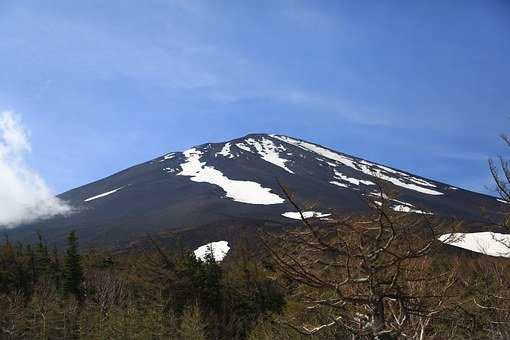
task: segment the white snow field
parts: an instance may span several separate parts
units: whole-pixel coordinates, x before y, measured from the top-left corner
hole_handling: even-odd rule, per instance
[[[302,216],[306,219],[311,218],[322,218],[327,217],[332,215],[328,213],[326,213],[312,211],[304,211]],[[286,212],[281,215],[288,218],[297,220],[301,220],[301,215],[297,212]]]
[[[242,143],[237,143],[235,144],[239,149],[249,152],[251,152],[251,149],[249,147]]]
[[[436,187],[436,185],[427,181],[393,169],[380,165],[363,160],[359,160],[342,155],[317,145],[294,139],[289,137],[277,135],[272,135],[270,136],[305,150],[313,152],[321,156],[350,167],[367,175],[390,182],[397,186],[423,193],[431,195],[443,195],[443,193],[436,190],[430,189],[430,187]],[[399,176],[400,178],[390,176],[390,174]],[[408,182],[413,182],[411,183],[406,183],[401,179],[404,179]]]
[[[340,180],[341,181],[350,183],[354,185],[359,186],[360,184],[369,185],[376,185],[372,181],[356,179],[357,178],[352,178],[345,175],[338,171],[334,170],[334,176],[336,180]]]
[[[219,186],[226,192],[226,196],[238,202],[250,204],[258,204],[262,205],[281,204],[286,200],[271,192],[271,189],[262,187],[259,183],[248,181],[232,180],[228,178],[220,171],[210,166],[205,166],[206,163],[200,161],[202,152],[194,148],[182,152],[186,158],[186,162],[181,164],[182,171],[176,175],[191,177],[190,179],[195,182],[203,182],[213,184]]]
[[[347,184],[341,183],[337,181],[330,181],[329,183],[334,185],[346,188],[350,188],[349,187]]]
[[[279,167],[292,174],[295,173],[287,167],[286,168],[287,159],[283,159],[279,153],[287,150],[282,146],[277,146],[270,140],[262,137],[262,142],[250,138],[245,140],[246,143],[254,147],[259,155],[263,158],[262,159]]]
[[[92,197],[85,199],[84,202],[88,202],[91,201],[107,196],[115,193],[120,190],[124,188],[125,187],[122,187],[115,189],[111,191],[106,192]]]
[[[221,151],[217,153],[216,154],[215,156],[221,155],[227,158],[232,158],[236,157],[231,153],[231,144],[232,143],[228,142],[226,143],[225,143]]]
[[[398,204],[400,205],[395,205],[391,207],[394,211],[401,212],[409,212],[413,213],[429,215],[433,215],[433,213],[424,211],[418,209],[414,209],[412,205],[406,205]]]
[[[223,260],[227,253],[229,252],[230,248],[227,241],[217,241],[219,242],[214,242],[206,244],[197,248],[194,252],[196,258],[202,261],[205,261],[206,255],[208,253],[210,248],[212,248],[213,254],[215,261],[219,262]]]
[[[505,234],[489,232],[477,232],[475,233],[459,233],[445,234],[439,237],[440,241],[450,245],[487,255],[498,257],[503,257],[510,258],[510,234]]]

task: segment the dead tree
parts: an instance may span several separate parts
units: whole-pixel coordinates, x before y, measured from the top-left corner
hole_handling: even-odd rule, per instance
[[[477,312],[484,316],[484,327],[492,339],[505,339],[510,338],[510,259],[483,257],[474,264],[474,271],[476,274],[469,278],[471,282],[466,282],[474,292],[472,296],[473,305]],[[495,184],[495,190],[503,202],[510,203],[510,164],[508,160],[501,155],[495,159],[489,159],[489,169]],[[510,232],[510,211],[507,209],[502,209],[501,213],[504,218],[488,223],[493,227],[499,228]],[[506,247],[510,249],[510,245],[507,240],[493,235],[494,241],[498,242]],[[500,136],[506,145],[510,147],[510,136],[503,134]]]
[[[510,203],[510,165],[507,159],[501,156],[496,159],[489,159],[489,168],[492,176],[496,185],[496,190],[500,197]],[[510,147],[510,136],[502,134],[501,137],[506,144]]]
[[[288,200],[301,215],[304,227],[277,234],[261,234],[262,241],[274,261],[279,272],[283,278],[297,286],[293,291],[294,296],[304,305],[303,311],[313,314],[313,320],[321,320],[320,324],[312,325],[288,321],[289,325],[304,334],[316,334],[331,327],[346,330],[356,337],[376,339],[390,339],[395,338],[422,339],[440,334],[432,325],[439,320],[452,332],[467,325],[461,321],[462,303],[458,289],[457,263],[438,260],[432,256],[444,245],[437,240],[439,228],[429,217],[392,211],[390,198],[382,193],[376,201],[368,203],[371,210],[369,214],[328,221],[305,218],[301,209],[287,189],[282,187]]]

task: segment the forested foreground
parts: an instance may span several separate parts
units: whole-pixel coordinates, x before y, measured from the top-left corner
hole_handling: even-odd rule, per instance
[[[198,260],[191,251],[179,246],[164,250],[155,239],[150,250],[140,250],[120,255],[91,249],[79,252],[77,235],[70,233],[67,248],[62,254],[47,245],[41,235],[38,245],[23,245],[4,240],[0,250],[0,338],[55,339],[382,339],[510,339],[510,260],[485,256],[474,257],[461,253],[445,252],[445,245],[436,239],[443,227],[455,227],[453,220],[447,223],[412,214],[398,213],[388,209],[389,199],[382,195],[376,204],[370,203],[372,214],[322,222],[307,218],[303,227],[272,234],[260,232],[257,240],[239,241],[222,263],[216,262],[211,251],[203,262]],[[260,243],[255,253],[247,244]]]
[[[11,339],[348,339],[510,339],[510,258],[478,255],[446,246],[455,239],[438,239],[442,235],[466,228],[462,221],[444,220],[428,215],[394,211],[391,207],[394,198],[379,185],[380,195],[366,201],[370,212],[357,216],[338,217],[330,220],[306,219],[291,193],[281,186],[288,200],[301,215],[303,226],[270,233],[260,231],[257,238],[239,238],[223,262],[215,262],[212,249],[203,261],[196,258],[191,250],[178,246],[165,250],[155,238],[148,249],[137,249],[123,254],[91,249],[80,251],[77,236],[71,231],[65,253],[48,246],[41,233],[38,244],[24,245],[5,240],[0,247],[0,338]],[[510,203],[510,166],[501,158],[502,177],[495,162],[491,162],[491,169],[501,198]],[[506,218],[489,228],[510,231],[510,218]]]

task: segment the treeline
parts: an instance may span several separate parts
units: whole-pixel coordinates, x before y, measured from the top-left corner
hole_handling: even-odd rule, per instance
[[[384,203],[373,207],[374,214],[324,223],[306,219],[303,227],[276,234],[260,234],[265,251],[256,255],[241,241],[222,263],[215,262],[211,248],[204,261],[198,260],[191,251],[178,247],[172,250],[162,249],[155,241],[151,250],[121,255],[91,249],[79,254],[76,234],[69,233],[67,249],[61,253],[47,245],[41,236],[35,245],[14,244],[6,239],[0,248],[0,338],[15,339],[326,339],[510,339],[510,260],[484,256],[476,257],[442,252],[444,244],[436,241],[436,223],[410,214],[391,213]]]
[[[80,299],[83,297],[83,270],[80,256],[78,253],[78,242],[75,233],[71,232],[68,237],[68,247],[65,255],[62,259],[55,246],[50,250],[47,244],[43,242],[42,234],[38,234],[39,242],[35,245],[24,245],[20,243],[12,244],[7,238],[0,249],[0,293],[5,294],[14,292],[25,298],[30,298],[41,283],[50,286],[64,296],[72,294],[75,298]]]
[[[223,263],[216,262],[211,250],[204,261],[198,260],[191,251],[178,246],[170,250],[161,248],[155,241],[151,251],[138,251],[120,256],[94,250],[79,253],[77,235],[70,233],[66,251],[62,254],[47,245],[40,234],[36,245],[13,244],[7,238],[0,247],[0,339],[219,339],[380,339],[510,339],[510,259],[478,255],[460,250],[454,251],[444,244],[455,239],[438,240],[439,236],[462,229],[462,222],[444,221],[432,216],[394,211],[391,207],[398,200],[379,183],[379,192],[366,201],[371,212],[360,216],[341,217],[326,222],[304,218],[302,210],[291,194],[282,186],[289,202],[302,217],[303,226],[274,233],[260,233],[257,242],[261,243],[262,254],[253,254],[243,242],[239,242]],[[510,165],[504,158],[489,163],[501,199],[510,202]],[[510,214],[507,210],[490,228],[510,231]],[[510,243],[494,239],[507,249],[510,255]],[[510,146],[510,137],[503,136],[504,141]]]
[[[154,242],[154,250],[132,255],[113,256],[105,252],[90,250],[80,255],[78,251],[78,241],[74,233],[69,233],[67,249],[63,255],[54,248],[50,249],[41,236],[37,245],[14,244],[6,239],[0,248],[0,338],[57,339],[246,339],[262,320],[271,320],[285,309],[286,301],[282,288],[271,278],[267,271],[245,247],[239,247],[227,263],[221,264],[216,262],[212,253],[207,254],[205,261],[198,260],[191,251],[180,249],[170,252],[162,249]]]
[[[394,199],[380,187],[380,196],[367,201],[371,213],[328,220],[302,218],[303,227],[289,228],[272,233],[260,232],[256,240],[238,241],[223,262],[216,262],[211,248],[204,260],[197,259],[193,252],[180,246],[165,249],[152,239],[150,250],[139,249],[123,255],[90,249],[80,253],[76,235],[71,231],[64,253],[48,246],[41,235],[35,245],[12,244],[7,238],[0,247],[0,338],[17,339],[341,339],[510,339],[510,259],[486,256],[449,248],[445,244],[456,239],[438,241],[438,236],[464,229],[462,222],[446,221],[433,216],[398,212],[391,209]],[[303,216],[302,211],[289,192],[282,187],[290,204]],[[260,243],[256,254],[252,252],[254,242]],[[501,227],[510,226],[509,219]]]
[[[489,257],[470,257],[465,254],[448,254],[438,251],[442,245],[418,230],[428,230],[415,217],[398,214],[381,223],[381,219],[353,218],[317,226],[307,220],[304,227],[278,234],[263,234],[261,238],[267,252],[266,256],[255,255],[240,243],[222,264],[215,261],[211,251],[202,262],[191,252],[179,247],[171,251],[162,249],[154,241],[153,250],[116,256],[103,251],[89,250],[80,255],[76,235],[70,233],[66,251],[61,254],[54,248],[48,247],[41,236],[36,245],[13,244],[6,239],[0,248],[0,338],[53,339],[354,339],[427,339],[431,338],[484,339],[506,339],[510,337],[510,260]]]

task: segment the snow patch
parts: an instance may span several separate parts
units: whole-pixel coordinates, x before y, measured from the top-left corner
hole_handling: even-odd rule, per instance
[[[227,158],[234,158],[234,155],[230,153],[231,147],[231,143],[229,142],[225,144],[224,145],[221,151],[217,153],[216,152],[216,157],[219,155],[221,155]]]
[[[259,155],[263,158],[262,159],[279,167],[292,174],[294,174],[293,171],[286,167],[287,160],[280,157],[280,153],[287,150],[282,146],[277,146],[270,140],[263,138],[260,142],[254,139],[250,138],[245,140],[246,143],[254,147]]]
[[[334,185],[346,188],[349,188],[349,186],[343,183],[342,183],[335,181],[330,181],[329,183]]]
[[[360,180],[355,178],[351,178],[335,170],[334,172],[335,176],[335,179],[339,179],[345,182],[346,182],[359,186],[360,184],[369,185],[374,185],[376,184],[372,182],[367,180]]]
[[[432,187],[437,187],[433,184],[424,180],[396,170],[380,165],[363,160],[359,160],[342,155],[317,145],[302,141],[296,140],[290,137],[275,135],[270,135],[272,137],[301,148],[307,151],[311,151],[322,156],[352,168],[363,173],[389,182],[397,186],[423,193],[431,195],[443,195],[443,193],[435,190],[423,187],[423,186]],[[403,179],[401,179],[390,176],[389,174],[398,175]],[[404,179],[412,183],[407,183],[401,180]]]
[[[239,149],[249,152],[251,152],[251,149],[249,147],[242,143],[237,143],[235,144]]]
[[[302,216],[306,219],[311,218],[322,218],[327,217],[332,215],[330,214],[320,212],[310,211],[304,211]],[[301,220],[301,215],[297,212],[286,212],[281,215],[288,218],[297,220]]]
[[[219,242],[214,242],[201,246],[194,251],[195,257],[201,261],[205,261],[207,254],[212,250],[213,255],[216,262],[222,261],[228,252],[229,252],[230,248],[227,241],[217,241]]]
[[[373,176],[389,182],[397,186],[399,186],[407,189],[412,190],[426,194],[431,195],[443,195],[443,193],[435,190],[424,188],[420,186],[413,184],[409,184],[402,181],[400,179],[387,176],[377,171],[376,171],[374,175]]]
[[[439,237],[440,241],[447,244],[479,253],[497,257],[510,257],[510,234],[505,234],[489,232],[477,232],[475,233],[459,233],[445,234]]]
[[[267,205],[283,203],[286,200],[271,192],[271,188],[264,188],[258,183],[250,181],[232,180],[224,176],[222,172],[210,166],[205,166],[206,162],[200,162],[202,152],[194,148],[188,150],[184,151],[186,162],[181,164],[182,171],[176,175],[191,177],[191,180],[195,182],[203,182],[213,184],[219,186],[226,192],[226,196],[238,202],[250,204],[256,204]]]
[[[124,188],[125,187],[122,187],[115,189],[111,191],[106,192],[92,197],[85,199],[84,202],[88,202],[91,201],[107,196],[115,193],[120,190]]]
[[[395,205],[391,207],[394,211],[400,212],[413,213],[431,215],[433,215],[433,213],[420,210],[416,209],[413,208],[412,205]]]
[[[497,199],[497,201],[505,204],[510,204],[508,201],[501,199]]]
[[[379,192],[372,192],[368,194],[370,195],[379,198],[383,197],[382,198],[398,204],[393,204],[390,208],[395,211],[400,212],[413,213],[429,215],[433,215],[433,213],[431,212],[423,211],[415,208],[413,204],[399,200],[389,198],[386,194],[382,194]],[[380,201],[374,201],[374,203],[380,206],[384,204]]]
[[[162,157],[164,158],[158,162],[164,162],[166,161],[174,158],[176,153],[174,152],[168,154]]]
[[[372,196],[379,198],[386,199],[386,200],[390,198],[384,193],[379,192],[375,191],[376,192],[370,192],[369,195]]]

